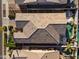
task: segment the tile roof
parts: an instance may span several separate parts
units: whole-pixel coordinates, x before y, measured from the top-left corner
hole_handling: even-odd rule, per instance
[[[64,35],[65,35],[66,28],[66,24],[50,24],[49,26],[55,27],[54,28],[59,34]]]
[[[30,22],[27,22],[27,25],[26,22],[22,22],[22,23],[18,21],[15,23],[17,23],[16,26],[16,28],[23,28],[23,32],[15,32],[14,35],[15,38],[29,38],[33,33],[34,32],[38,29],[34,26],[34,24]],[[26,24],[26,25],[25,26],[25,24]]]
[[[29,21],[35,25],[33,26],[36,26],[38,28],[44,28],[48,26],[50,24],[66,24],[67,20],[66,22],[66,13],[64,12],[60,13],[62,12],[57,12],[59,13],[56,12],[54,13],[16,13],[16,20],[18,21],[22,20],[25,21]],[[60,14],[61,14],[61,15],[60,16]]]
[[[8,1],[8,3],[11,4],[16,4],[14,3],[19,4],[20,4],[32,2],[54,2],[62,4],[67,3],[67,0],[11,0],[13,1],[9,0]]]
[[[26,44],[31,43],[38,43],[36,44],[44,43],[42,44],[47,43],[51,43],[56,44],[60,42],[56,41],[56,39],[51,36],[46,30],[42,29],[39,29],[33,33],[30,38],[24,38],[26,39],[22,38],[24,39],[20,38],[17,38],[19,39],[15,38],[15,42],[18,43],[28,43]],[[57,40],[59,40],[58,38]]]
[[[56,41],[60,41],[57,39],[61,38],[59,36],[59,33],[55,30],[53,26],[49,25],[45,28],[51,36],[56,39],[58,40]]]
[[[17,32],[15,33],[14,34],[14,38],[23,38],[21,39],[26,38],[26,35],[22,32]]]
[[[48,9],[60,8],[67,8],[67,4],[62,4],[51,2],[40,3],[34,2],[30,2],[32,3],[27,3],[20,5],[19,5],[21,9],[26,9],[27,7],[27,11],[29,9],[40,9],[40,10],[45,8],[46,9],[50,8]]]
[[[67,0],[31,0],[27,2],[27,0],[25,0],[26,2],[25,3],[35,2],[42,3],[52,2],[62,4],[66,4],[67,2]]]
[[[50,43],[51,45],[51,43],[55,44],[59,44],[61,40],[62,40],[64,39],[65,35],[65,29],[66,29],[65,25],[61,25],[57,24],[59,25],[55,24],[53,25],[52,23],[50,26],[49,24],[46,28],[42,29],[38,29],[32,33],[32,35],[28,38],[23,38],[17,37],[19,38],[15,37],[13,38],[15,38],[15,42],[18,43],[26,43],[26,44],[30,43],[34,43],[38,44],[43,43]],[[61,37],[62,39],[60,40]],[[25,34],[25,36],[26,36],[26,35]]]
[[[50,35],[49,32],[48,32],[44,29],[39,29],[35,32],[34,33],[30,38],[32,43],[51,43],[56,44],[54,43],[59,43],[59,38],[57,38],[57,39]]]
[[[23,28],[29,21],[16,21],[16,27],[19,28]]]
[[[38,9],[42,9],[46,8],[44,9],[53,8],[67,8],[67,0],[38,0],[35,2],[36,1],[32,2],[28,2],[27,4],[27,2],[22,5],[24,6],[20,5],[21,9],[26,9],[24,8],[30,9],[34,9],[34,8]]]
[[[52,57],[55,59],[59,59],[60,54],[59,56],[59,51],[55,50],[25,50],[21,49],[23,50],[18,50],[18,52],[20,56],[18,56],[16,50],[13,51],[13,52],[15,58],[20,57],[18,58],[22,57],[26,57],[26,59],[52,59]],[[30,58],[30,56],[31,56],[31,57]]]
[[[42,57],[41,59],[53,59],[51,58],[55,59],[59,59],[59,52],[48,52],[50,53],[45,53]]]

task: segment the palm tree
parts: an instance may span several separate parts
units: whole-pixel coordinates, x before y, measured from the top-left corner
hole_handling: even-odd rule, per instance
[[[66,54],[70,56],[70,58],[75,59],[75,53],[76,49],[77,48],[73,47],[73,44],[68,42],[67,43],[65,50],[64,48],[65,54]]]
[[[71,32],[71,33],[68,34],[73,34],[71,36],[67,35],[69,36],[67,44],[65,50],[64,50],[67,55],[70,55],[72,59],[75,59],[75,56],[76,48],[72,46],[75,45],[73,43],[75,42],[76,38],[77,25],[74,23],[74,20],[70,22],[71,25],[69,29],[68,27],[69,30],[67,30]],[[70,31],[71,28],[73,30],[71,31]],[[71,56],[72,54],[74,56]],[[73,41],[73,39],[74,39],[74,40]]]

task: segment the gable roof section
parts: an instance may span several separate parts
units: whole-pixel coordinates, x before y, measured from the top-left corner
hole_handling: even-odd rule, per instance
[[[65,35],[66,29],[66,24],[49,24],[51,25],[47,25],[52,27],[59,33],[57,34],[64,35]]]
[[[55,41],[59,41],[59,37],[60,39],[59,34],[56,30],[55,30],[53,26],[48,25],[45,29],[46,29],[51,36],[57,40]]]
[[[51,43],[55,44],[59,43],[59,38],[55,39],[57,38],[54,37],[48,32],[44,29],[38,29],[30,38],[32,43]]]
[[[22,28],[23,30],[23,32],[15,32],[14,35],[15,38],[29,38],[33,33],[34,32],[38,29],[37,28],[32,22],[26,21],[22,22],[20,21],[15,22],[17,23],[16,26],[16,28]]]
[[[53,44],[51,43],[56,44],[60,43],[59,42],[59,39],[57,39],[53,37],[44,29],[38,29],[28,38],[22,38],[24,39],[20,38],[15,38],[15,42],[18,43],[27,43],[25,44],[31,43],[38,44],[42,43],[43,44],[49,43]]]
[[[54,25],[52,24],[49,25],[45,28],[43,29],[38,29],[34,32],[33,33],[29,38],[20,38],[14,37],[15,42],[18,43],[26,43],[27,44],[32,43],[41,44],[39,43],[46,44],[59,44],[61,40],[60,37],[60,35],[63,35],[62,40],[64,36],[65,37],[64,33],[65,35],[65,28],[66,30],[65,25],[61,25],[57,24],[59,25],[55,24]]]

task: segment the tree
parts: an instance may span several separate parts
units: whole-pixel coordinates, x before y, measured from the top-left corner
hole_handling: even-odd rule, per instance
[[[71,43],[67,42],[66,48],[64,50],[65,53],[70,56],[71,59],[75,59],[75,54],[76,48],[75,47],[71,47],[74,45],[70,42]]]
[[[10,58],[11,57],[13,50],[13,48],[17,47],[16,46],[14,41],[13,32],[14,34],[13,30],[13,26],[9,26],[9,38],[8,42],[9,52],[8,50],[9,54]]]
[[[10,49],[17,47],[15,45],[14,39],[11,33],[9,36],[8,46],[9,48]]]

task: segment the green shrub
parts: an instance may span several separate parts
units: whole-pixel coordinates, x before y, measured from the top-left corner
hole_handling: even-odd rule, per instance
[[[7,26],[3,26],[3,30],[6,31],[7,31]]]
[[[73,54],[74,56],[76,49],[76,48],[71,47],[72,45],[72,43],[67,43],[67,46],[64,50],[64,52],[68,55],[69,55]]]
[[[8,16],[10,20],[15,19],[15,15],[10,15]]]
[[[15,45],[15,43],[13,37],[13,36],[10,35],[9,39],[8,44],[9,49],[17,47]]]
[[[15,48],[16,46],[14,41],[13,32],[14,34],[13,26],[8,26],[9,30],[9,36],[8,45],[9,49]]]
[[[11,31],[13,30],[13,26],[8,26],[10,32]]]

